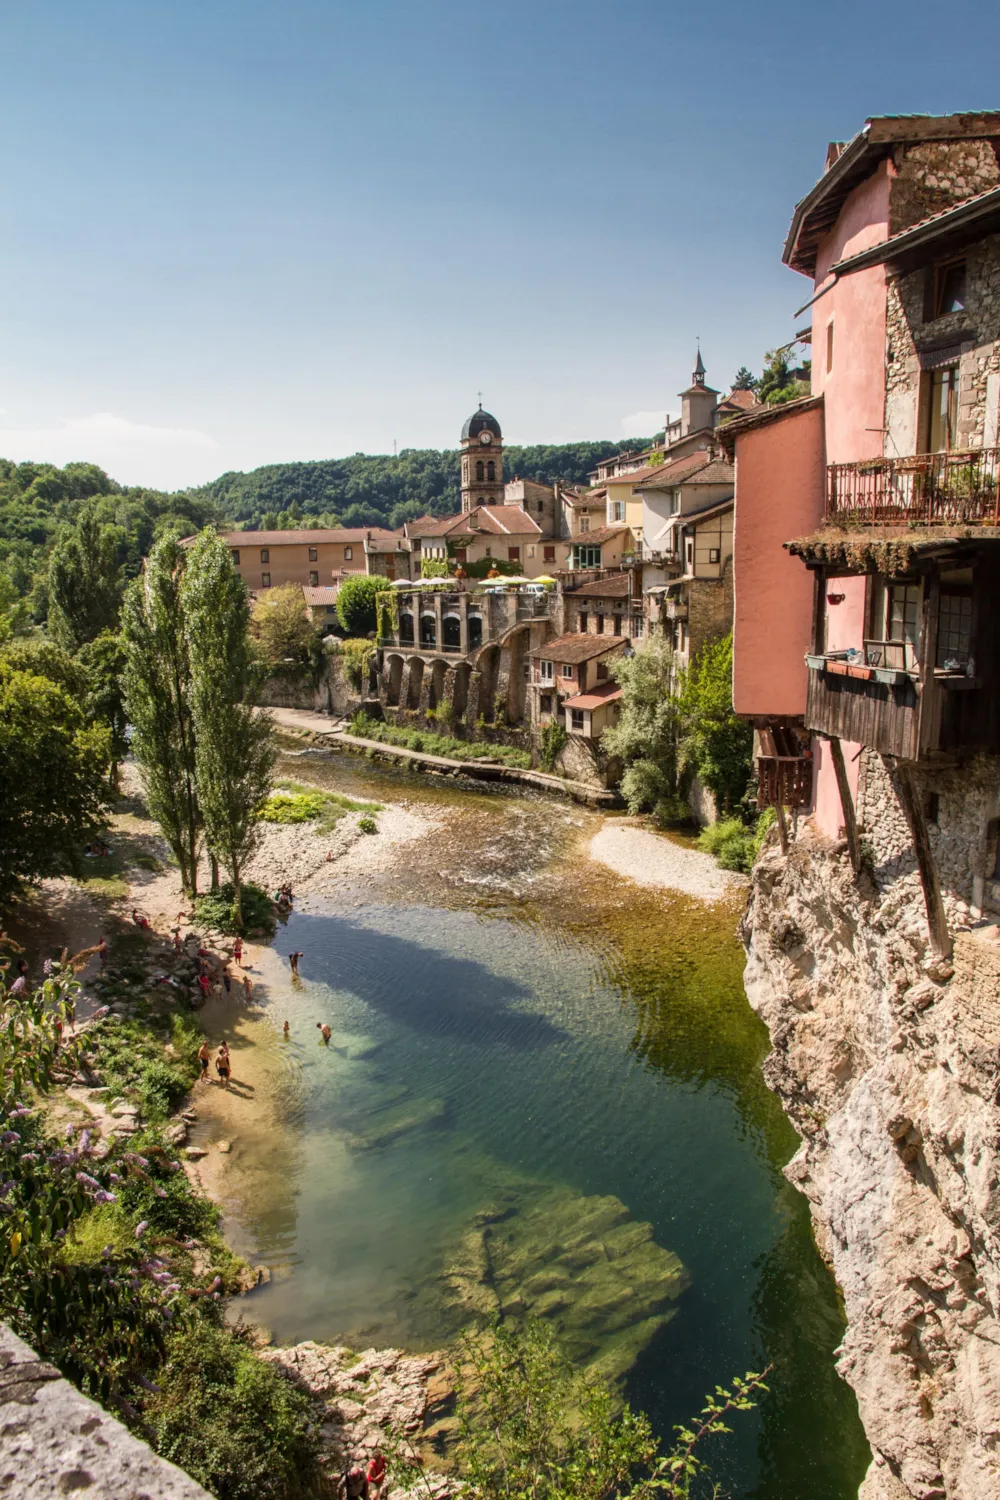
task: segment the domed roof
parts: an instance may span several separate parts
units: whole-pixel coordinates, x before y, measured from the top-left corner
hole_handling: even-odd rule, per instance
[[[476,437],[484,430],[489,430],[498,440],[502,436],[500,426],[496,418],[484,410],[480,404],[478,410],[467,419],[462,429],[461,437],[463,440]]]

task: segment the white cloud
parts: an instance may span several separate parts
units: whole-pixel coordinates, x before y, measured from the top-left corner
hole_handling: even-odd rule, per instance
[[[627,437],[636,436],[648,437],[661,430],[664,425],[664,415],[662,411],[640,411],[621,418],[622,433]]]
[[[19,429],[0,426],[0,455],[19,462],[30,460],[45,461],[61,466],[72,461],[87,461],[97,463],[119,482],[169,489],[205,482],[217,474],[220,460],[212,457],[220,447],[214,438],[196,429],[162,427],[133,422],[108,411],[81,418],[69,418],[50,428]]]

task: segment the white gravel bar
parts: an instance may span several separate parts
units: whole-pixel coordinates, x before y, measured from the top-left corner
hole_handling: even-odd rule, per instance
[[[666,835],[619,820],[608,820],[591,841],[589,848],[591,857],[619,874],[644,886],[670,889],[709,902],[724,898],[747,886],[747,877],[719,868],[712,856],[674,841]]]

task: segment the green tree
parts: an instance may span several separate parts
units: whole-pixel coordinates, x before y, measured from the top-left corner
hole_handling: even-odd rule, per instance
[[[715,796],[721,811],[728,812],[739,803],[745,794],[751,776],[753,731],[749,722],[735,714],[732,699],[733,638],[731,632],[724,637],[703,647],[684,676],[679,701],[681,725],[680,744],[680,768],[694,770]]]
[[[0,905],[10,901],[22,883],[58,871],[80,845],[97,830],[108,799],[109,733],[104,727],[85,724],[83,712],[62,687],[47,678],[18,670],[0,658],[0,847]]]
[[[75,650],[105,630],[116,628],[123,587],[123,575],[118,556],[118,540],[114,528],[101,522],[98,506],[91,501],[81,512],[75,528],[57,542],[48,564],[49,626],[58,640],[70,650]]]
[[[203,823],[197,792],[195,738],[191,704],[191,674],[181,589],[186,552],[169,536],[154,545],[143,576],[127,587],[122,617],[122,641],[125,657],[124,694],[126,709],[133,728],[133,747],[142,771],[150,813],[158,821],[180,867],[183,888],[189,895],[197,894],[197,866]]]
[[[80,649],[75,660],[84,675],[83,707],[88,720],[105,726],[109,729],[111,758],[110,779],[113,790],[118,790],[120,766],[128,752],[128,720],[124,698],[125,652],[121,636],[111,631],[104,631]]]
[[[338,620],[346,633],[353,637],[365,636],[376,629],[376,593],[393,586],[386,578],[372,575],[354,574],[345,579],[338,590],[337,607]]]
[[[768,405],[780,404],[806,396],[812,392],[809,380],[801,378],[798,372],[789,365],[788,346],[766,352],[763,371],[757,386],[757,393],[760,400]],[[810,365],[808,361],[802,368],[803,374],[808,375]]]
[[[658,809],[665,820],[675,816],[678,775],[678,740],[680,723],[676,693],[676,672],[673,651],[660,632],[648,636],[630,657],[617,659],[612,670],[622,689],[622,707],[618,723],[603,734],[602,749],[626,763],[620,788],[631,813]]]
[[[259,813],[268,795],[275,757],[273,726],[269,716],[256,714],[253,707],[263,674],[253,649],[249,633],[250,607],[246,586],[233,567],[228,547],[212,529],[205,529],[190,549],[181,586],[181,602],[188,639],[191,676],[190,700],[194,732],[197,792],[209,850],[230,873],[237,924],[242,923],[241,892],[244,867],[260,837]]]
[[[757,383],[756,377],[752,373],[746,366],[741,366],[738,370],[732,384],[732,390],[755,390]]]
[[[288,661],[300,663],[305,661],[316,638],[316,630],[310,620],[302,587],[297,584],[288,584],[261,592],[256,598],[251,619],[251,630],[259,646],[262,657],[269,668],[274,669]]]
[[[687,1500],[696,1481],[709,1479],[699,1448],[707,1436],[730,1432],[727,1419],[732,1411],[752,1409],[757,1391],[766,1390],[763,1375],[750,1374],[726,1391],[719,1387],[693,1423],[676,1429],[675,1445],[662,1457],[647,1417],[620,1403],[606,1381],[577,1371],[559,1349],[548,1326],[535,1320],[518,1329],[499,1322],[486,1331],[464,1336],[459,1343],[459,1460],[463,1479],[478,1500],[609,1500],[609,1496],[641,1500]]]
[[[13,669],[46,678],[62,687],[70,698],[81,705],[86,686],[86,675],[79,662],[55,642],[39,634],[14,637],[1,650],[2,659]]]

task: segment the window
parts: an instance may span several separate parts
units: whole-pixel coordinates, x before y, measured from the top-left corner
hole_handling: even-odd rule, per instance
[[[690,572],[693,571],[694,561],[694,544],[693,539],[688,538],[685,543],[685,563],[686,571]]]
[[[332,616],[336,614],[336,606],[333,604],[329,604],[325,606],[325,612],[327,616]]]
[[[834,355],[834,323],[832,319],[826,324],[826,373],[832,372]]]
[[[622,632],[622,617],[619,613],[613,616],[613,624],[612,633],[616,636],[621,636]]]
[[[642,616],[633,616],[631,624],[631,632],[633,638],[642,638],[644,627],[644,621]]]
[[[554,562],[556,557],[556,550],[554,546],[543,546],[543,562]]]
[[[541,660],[539,664],[539,674],[541,682],[552,682],[554,678],[554,669],[552,661]]]
[[[260,559],[261,563],[269,563],[269,548],[263,548],[260,552]]]
[[[487,479],[490,481],[494,481],[496,477],[495,461],[490,460],[487,465]]]
[[[574,676],[574,667],[570,664],[567,663],[562,665],[561,676],[565,679],[572,679]]]
[[[518,562],[520,559],[520,546],[508,546],[508,560],[511,562]]]
[[[490,544],[485,547],[485,555],[488,559],[492,557],[492,549]]]
[[[938,452],[949,450],[954,446],[958,411],[958,367],[956,363],[930,372],[929,384],[928,435],[928,452]]]
[[[597,635],[601,635],[604,633],[605,617],[603,613],[598,613],[595,618],[595,627]]]
[[[353,559],[353,548],[350,546],[344,546],[344,557],[345,561],[349,561]]]
[[[420,622],[420,643],[424,646],[434,646],[436,642],[436,620],[434,614],[421,615]]]
[[[537,509],[540,514],[544,512],[544,503],[541,499],[537,503]]]
[[[611,504],[611,518],[613,522],[621,522],[625,520],[626,508],[625,501],[613,501]]]
[[[468,617],[468,647],[470,651],[477,648],[482,644],[483,634],[483,621],[480,615],[470,613]]]
[[[669,511],[670,515],[676,515],[680,513],[681,505],[681,492],[675,489],[670,492],[669,499]]]
[[[972,600],[970,591],[942,588],[939,597],[936,662],[936,668],[952,670],[967,667],[971,655],[972,635]]]
[[[314,587],[318,587],[318,571],[310,571],[309,578],[310,586]]]
[[[476,481],[481,482],[484,480],[485,474],[484,464],[482,460],[476,462]]]
[[[596,670],[597,681],[604,681],[608,680],[608,669],[607,664],[603,662],[598,662]]]
[[[578,569],[597,568],[601,566],[601,551],[600,546],[585,546],[577,545],[575,549],[575,561],[574,566]]]
[[[318,551],[316,547],[308,547],[308,561],[315,562],[318,560]]]
[[[411,612],[400,613],[399,628],[399,638],[401,644],[412,644],[414,641],[414,618]]]
[[[721,556],[721,549],[717,548],[709,548],[709,564],[719,564]]]
[[[938,317],[965,310],[966,304],[966,261],[959,261],[935,267],[935,291],[933,316]]]
[[[584,711],[576,709],[571,709],[571,728],[575,731],[582,732],[584,729]]]
[[[579,522],[579,530],[582,534],[590,531],[590,518],[589,513],[584,512],[580,517]]]
[[[262,588],[269,588],[271,585],[271,576],[269,572],[263,572],[261,576],[261,584]]]
[[[544,693],[540,695],[539,706],[541,714],[551,714],[552,710],[552,695],[549,693]]]
[[[587,633],[589,624],[589,614],[585,611],[580,611],[578,618],[578,629],[580,633]]]
[[[231,549],[231,556],[233,563],[236,567],[240,567],[240,553],[238,549]]]

